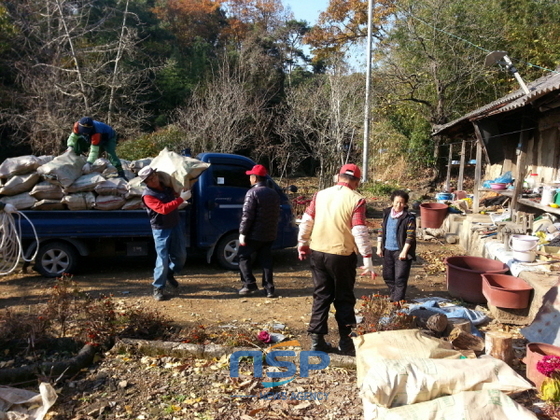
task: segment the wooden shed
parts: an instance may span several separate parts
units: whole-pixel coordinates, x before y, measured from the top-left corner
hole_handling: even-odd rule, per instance
[[[537,200],[521,197],[523,181],[529,173],[538,173],[538,182],[544,185],[554,185],[555,180],[560,182],[560,73],[554,72],[527,84],[529,95],[520,89],[469,113],[449,123],[435,127],[432,136],[443,136],[449,139],[449,143],[458,142],[476,141],[476,160],[473,211],[478,212],[480,194],[488,190],[482,187],[485,180],[493,180],[510,170],[515,181],[513,190],[500,191],[501,194],[511,197],[511,208],[514,214],[525,206],[536,209],[560,215],[560,210],[544,205]],[[461,172],[465,163],[464,155],[460,162]]]

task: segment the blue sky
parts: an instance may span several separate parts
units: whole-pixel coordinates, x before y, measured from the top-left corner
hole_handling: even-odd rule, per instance
[[[305,20],[311,25],[316,24],[319,14],[327,9],[330,0],[283,0],[284,6],[289,6],[294,14],[295,19],[300,20]]]

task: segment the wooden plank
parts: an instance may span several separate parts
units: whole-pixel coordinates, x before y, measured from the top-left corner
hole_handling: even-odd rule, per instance
[[[481,186],[482,159],[482,139],[478,128],[475,124],[475,130],[477,137],[476,162],[475,172],[474,187],[473,212],[478,214],[479,210],[479,189]]]
[[[465,166],[466,145],[466,141],[464,140],[463,139],[461,147],[460,162],[459,172],[457,186],[457,190],[462,191],[463,189],[464,168]]]
[[[451,175],[452,159],[453,144],[451,142],[449,145],[449,152],[447,168],[447,174],[446,178],[445,191],[448,192],[450,191],[450,179]]]

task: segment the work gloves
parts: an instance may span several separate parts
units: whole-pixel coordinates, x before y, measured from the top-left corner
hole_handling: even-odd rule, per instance
[[[190,190],[183,190],[182,192],[181,190],[180,197],[184,200],[182,201],[187,201],[192,195]]]
[[[246,236],[242,234],[240,234],[239,237],[239,245],[243,246],[247,243],[245,243]]]
[[[85,162],[87,163],[83,166],[82,171],[84,174],[88,174],[92,172],[92,164],[88,162]]]
[[[375,273],[372,261],[372,257],[371,256],[367,257],[363,257],[363,265],[364,266],[360,267],[363,271],[360,276],[363,276],[369,273],[371,276],[372,280],[376,277],[376,273]]]
[[[300,243],[298,246],[297,251],[298,249],[298,257],[301,261],[305,260],[310,253],[310,249],[308,245],[304,245]]]

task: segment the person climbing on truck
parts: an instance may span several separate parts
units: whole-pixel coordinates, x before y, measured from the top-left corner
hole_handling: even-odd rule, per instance
[[[157,257],[154,271],[153,292],[154,299],[158,301],[165,300],[164,289],[167,282],[174,288],[178,288],[179,284],[173,275],[179,273],[185,264],[187,255],[186,249],[187,245],[184,227],[180,220],[178,207],[191,197],[191,190],[183,190],[178,197],[171,186],[163,185],[156,168],[146,167],[139,171],[138,175],[146,185],[142,198],[149,216]]]
[[[88,153],[87,161],[82,170],[85,175],[92,171],[92,166],[95,160],[99,157],[100,153],[106,152],[111,163],[117,170],[119,176],[127,181],[121,162],[116,153],[117,139],[117,133],[112,127],[104,123],[94,120],[90,117],[83,117],[78,122],[74,123],[72,132],[67,140],[67,147],[74,151],[76,154],[80,155],[84,153]]]

